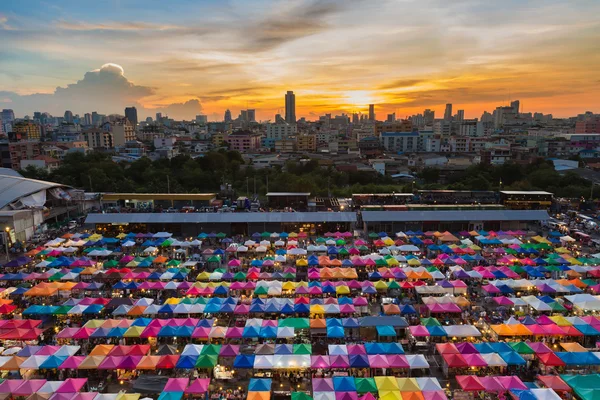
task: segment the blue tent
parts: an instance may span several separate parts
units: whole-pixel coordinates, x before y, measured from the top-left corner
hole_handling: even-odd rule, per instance
[[[97,314],[101,312],[104,308],[104,306],[99,304],[92,304],[85,308],[82,312],[82,314]]]
[[[327,336],[330,337],[334,337],[341,338],[345,337],[345,333],[343,327],[339,326],[328,326],[326,330],[327,332]]]
[[[109,331],[110,333],[111,328],[98,328],[89,336],[92,338],[101,338],[108,337]]]
[[[131,326],[146,326],[150,323],[151,323],[153,319],[151,318],[138,318],[134,320]]]
[[[403,314],[417,314],[417,312],[413,306],[408,304],[406,304],[400,306],[400,313]]]
[[[106,336],[106,337],[117,338],[123,337],[123,336],[125,332],[129,328],[116,327],[111,329],[110,330]]]
[[[56,369],[69,357],[67,356],[60,356],[52,355],[49,357],[44,361],[40,364],[39,369]]]
[[[260,328],[255,326],[246,326],[243,331],[242,336],[242,337],[246,338],[259,337],[260,333]]]
[[[383,346],[385,350],[385,354],[404,354],[404,350],[401,344],[396,342],[393,342],[389,343],[382,343],[382,347]]]
[[[165,391],[161,392],[158,398],[158,400],[181,400],[183,396],[184,392],[163,392]]]
[[[445,331],[443,327],[439,326],[427,326],[426,328],[429,332],[431,337],[432,336],[439,337],[443,337],[448,336],[446,331]]]
[[[600,359],[590,352],[555,352],[556,355],[568,365],[600,365]]]
[[[181,356],[178,360],[176,364],[176,368],[183,369],[191,369],[195,368],[196,361],[199,356],[200,355],[184,355],[186,356]]]
[[[277,336],[277,328],[272,326],[266,326],[268,327],[264,327],[260,330],[259,337],[262,338],[276,338]]]
[[[385,354],[385,349],[383,345],[383,343],[375,342],[369,342],[364,344],[365,350],[368,355],[383,354]]]
[[[333,380],[333,387],[336,392],[356,392],[356,389],[354,377],[341,376],[343,377],[336,376],[332,378]]]
[[[518,400],[537,400],[537,397],[529,390],[518,390],[514,389],[510,391],[516,396]]]
[[[297,313],[308,313],[310,312],[310,308],[309,305],[305,304],[295,304],[294,307],[294,311]]]
[[[254,366],[255,355],[249,355],[239,354],[241,355],[237,355],[235,359],[233,364],[234,368],[252,369]]]
[[[526,362],[521,355],[514,351],[511,351],[507,352],[502,352],[498,353],[503,360],[509,365],[524,365],[527,363]]]
[[[512,347],[507,344],[508,343],[502,342],[488,342],[489,346],[493,348],[495,350],[492,352],[500,353],[513,351]]]
[[[165,304],[157,311],[160,313],[173,313],[174,309],[175,309],[176,305],[172,304]],[[207,312],[209,311],[204,311]]]
[[[289,355],[293,354],[293,345],[289,344],[277,344],[275,347],[274,354],[277,355]]]
[[[345,328],[359,328],[359,326],[360,326],[357,318],[346,318],[342,319],[342,326]]]
[[[588,336],[593,336],[600,335],[600,332],[590,325],[586,324],[581,324],[583,325],[574,325],[574,327],[585,335]]]
[[[367,356],[363,354],[351,354],[353,355],[349,355],[349,363],[351,368],[369,368],[370,366]]]
[[[395,329],[391,326],[378,326],[376,327],[378,335],[384,337],[397,336]]]
[[[478,350],[480,354],[485,354],[494,353],[496,352],[492,346],[487,342],[484,342],[480,343],[474,343],[473,346]]]
[[[248,386],[248,391],[251,392],[270,392],[271,390],[272,383],[272,379],[268,378],[251,378],[249,383]]]

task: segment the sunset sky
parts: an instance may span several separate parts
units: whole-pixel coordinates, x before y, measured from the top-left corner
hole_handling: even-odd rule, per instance
[[[93,111],[122,114],[125,105],[136,105],[141,118],[160,111],[172,117],[192,119],[198,113],[208,114],[210,120],[221,119],[225,109],[230,108],[235,118],[241,108],[256,108],[259,120],[273,119],[273,115],[283,109],[286,90],[296,92],[297,116],[313,119],[325,113],[366,112],[369,103],[375,103],[379,119],[392,112],[402,117],[431,108],[441,117],[445,103],[450,102],[470,118],[519,98],[524,111],[551,113],[559,117],[600,110],[600,0],[500,0],[295,0],[291,1],[243,0],[21,0],[0,2],[0,108],[13,108],[19,117],[41,110],[61,116],[66,108],[80,114]]]

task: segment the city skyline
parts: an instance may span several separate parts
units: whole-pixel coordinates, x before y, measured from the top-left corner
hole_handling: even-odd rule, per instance
[[[0,74],[0,108],[13,108],[18,117],[42,110],[61,116],[65,109],[81,115],[93,111],[122,114],[125,107],[136,106],[140,120],[159,112],[177,119],[191,119],[197,114],[207,114],[211,120],[222,119],[225,110],[257,109],[257,120],[273,120],[276,113],[285,114],[284,93],[292,90],[296,96],[296,118],[316,119],[318,115],[360,112],[368,115],[369,104],[376,104],[377,120],[395,112],[398,119],[432,108],[441,117],[447,102],[464,111],[465,118],[472,118],[519,98],[522,111],[551,113],[560,118],[600,108],[600,100],[596,94],[600,85],[596,71],[600,70],[600,24],[594,17],[600,9],[598,2],[511,1],[498,5],[477,1],[458,1],[450,5],[440,1],[382,1],[375,4],[359,1],[294,1],[283,4],[270,2],[181,2],[167,10],[162,2],[116,2],[106,5],[59,0],[51,3],[29,0],[0,6],[0,34],[4,38]]]

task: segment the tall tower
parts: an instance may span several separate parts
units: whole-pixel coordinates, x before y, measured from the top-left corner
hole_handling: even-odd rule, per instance
[[[224,114],[224,122],[231,122],[232,120],[231,111],[228,109],[227,109]]]
[[[130,122],[133,126],[135,128],[137,127],[138,121],[137,111],[136,107],[126,107],[125,110],[125,116]]]
[[[374,104],[369,104],[369,120],[371,121],[375,121],[375,115],[374,108]]]
[[[285,118],[286,122],[291,123],[291,124],[296,123],[295,102],[295,94],[291,91],[287,91],[287,92],[285,96]]]
[[[444,117],[444,120],[448,121],[452,120],[452,104],[449,103],[447,104],[446,105]]]

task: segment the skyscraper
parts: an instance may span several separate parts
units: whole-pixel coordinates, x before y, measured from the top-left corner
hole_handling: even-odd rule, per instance
[[[511,106],[513,110],[513,111],[517,116],[520,112],[520,101],[518,100],[516,100],[511,102]]]
[[[291,123],[291,124],[296,123],[295,102],[295,96],[293,92],[294,91],[287,91],[286,95],[285,96],[285,118],[286,122]]]
[[[248,109],[247,112],[247,116],[248,122],[256,122],[256,113],[255,109]]]
[[[375,115],[374,108],[374,104],[369,104],[369,120],[371,121],[375,121]]]
[[[138,119],[136,107],[126,107],[125,110],[125,116],[131,123],[135,130],[135,127],[136,129],[138,123]]]
[[[92,115],[90,113],[86,113],[85,115],[84,113],[84,125],[88,126],[92,125]]]
[[[359,114],[355,113],[353,113],[352,119],[352,123],[354,124],[358,124],[359,122]]]
[[[73,123],[73,114],[70,110],[66,110],[64,114],[64,121],[67,123]]]
[[[462,122],[464,119],[464,110],[457,110],[456,119],[457,121]]]
[[[3,109],[0,118],[4,123],[10,123],[14,122],[15,118],[14,111],[11,109]]]
[[[447,104],[446,105],[444,117],[444,120],[448,121],[452,120],[452,104],[449,103]]]
[[[155,120],[157,123],[161,123],[162,121],[162,113],[156,113],[156,117]]]
[[[231,110],[227,109],[224,114],[224,122],[231,122],[232,120]]]
[[[429,110],[431,109],[425,109],[423,114],[424,122],[425,125],[431,125],[433,122],[435,118],[435,111]]]

